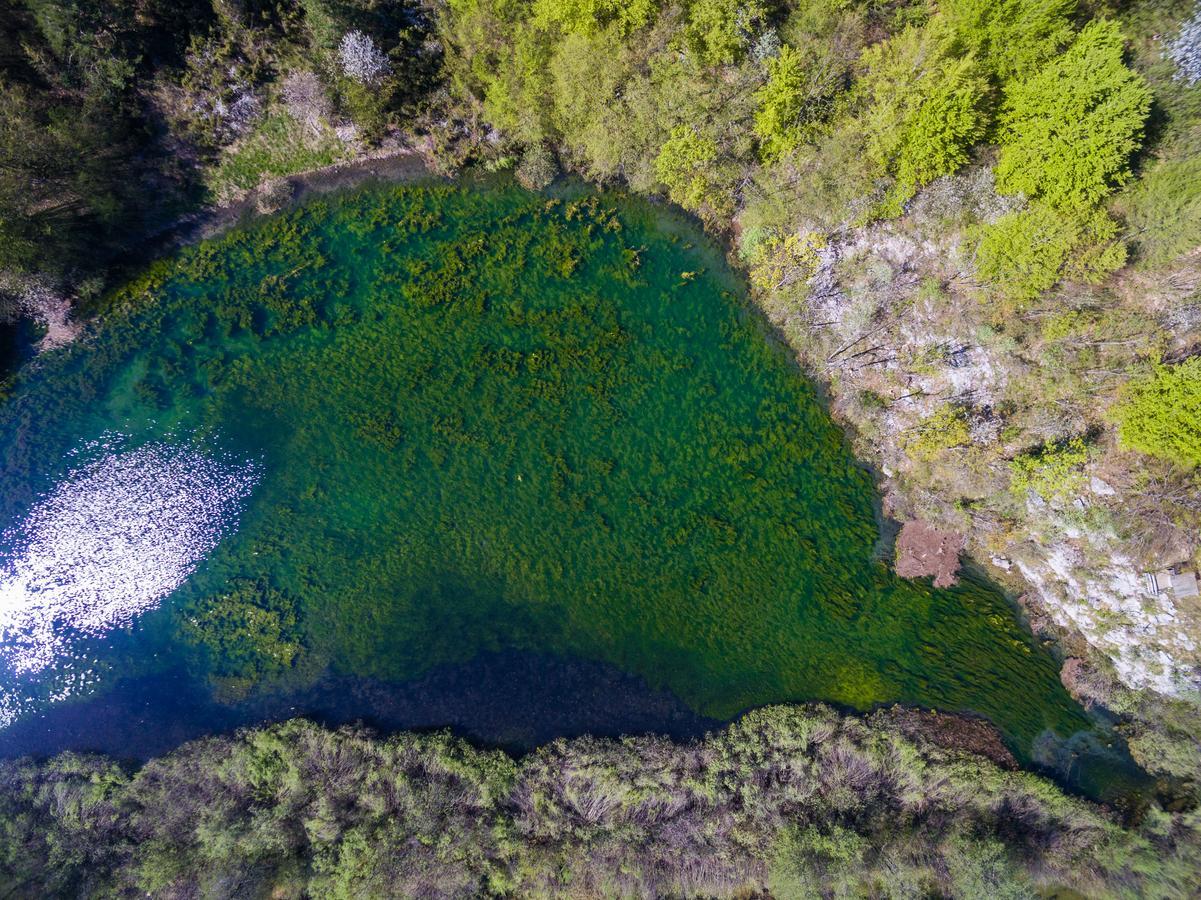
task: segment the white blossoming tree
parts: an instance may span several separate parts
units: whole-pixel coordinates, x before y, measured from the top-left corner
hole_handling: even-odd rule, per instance
[[[1191,86],[1201,81],[1201,5],[1199,5],[1193,17],[1182,24],[1178,37],[1168,48],[1168,55],[1177,66],[1177,77]]]
[[[339,46],[339,58],[344,76],[362,85],[370,85],[391,74],[391,66],[385,54],[379,50],[370,36],[358,30],[351,30],[344,35]]]

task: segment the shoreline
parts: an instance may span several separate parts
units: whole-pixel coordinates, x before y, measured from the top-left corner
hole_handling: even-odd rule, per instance
[[[374,156],[365,156],[323,167],[265,180],[257,187],[247,191],[234,200],[209,206],[183,217],[151,241],[145,248],[149,249],[161,241],[155,255],[189,244],[214,237],[255,217],[274,215],[311,197],[351,189],[376,181],[383,183],[398,183],[447,177],[438,174],[429,156],[420,150],[405,146]],[[289,192],[276,209],[264,209],[259,205],[270,185],[286,184]]]
[[[288,186],[287,195],[276,209],[264,209],[259,202],[269,192],[261,186],[224,205],[203,210],[177,224],[165,238],[167,247],[176,247],[215,236],[257,217],[274,215],[313,197],[352,189],[371,183],[400,183],[430,179],[450,180],[436,172],[426,155],[412,148],[404,148],[381,156],[366,157],[292,175],[278,180]],[[766,336],[784,352],[821,397],[825,383],[807,369],[799,353],[788,341],[777,323],[749,289],[744,297],[748,312],[753,309],[765,327]],[[883,499],[878,472],[872,464],[855,454],[847,423],[833,414],[828,404],[823,402],[826,412],[845,435],[847,452],[872,476],[879,506]],[[744,281],[746,272],[737,262],[727,236],[712,236],[715,251],[721,253]],[[889,548],[885,528],[892,520],[884,516],[882,509],[877,511],[880,534],[877,553],[887,555]],[[662,204],[670,207],[680,216],[694,218],[673,204]],[[1024,619],[1020,605],[1010,602],[1019,619]],[[631,195],[647,201],[642,195],[629,191]],[[1028,619],[1021,624],[1031,631]]]

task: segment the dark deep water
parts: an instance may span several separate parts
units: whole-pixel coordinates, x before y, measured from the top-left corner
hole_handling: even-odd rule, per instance
[[[1023,762],[1049,764],[1093,795],[1128,786],[1127,759],[1098,747],[1073,762],[1070,750],[1097,727],[1059,684],[1056,665],[994,588],[971,577],[950,591],[896,578],[878,558],[874,487],[806,382],[743,302],[743,285],[701,233],[671,212],[620,196],[570,192],[553,200],[508,187],[424,186],[378,188],[309,204],[162,260],[114,297],[98,335],[23,370],[0,416],[0,754],[48,754],[72,748],[143,760],[200,735],[303,714],[332,725],[361,719],[381,729],[450,727],[482,742],[522,751],[557,736],[654,732],[691,738],[755,705],[820,699],[861,711],[894,701],[988,716]]]
[[[668,692],[651,690],[643,680],[601,662],[567,659],[529,652],[484,653],[463,664],[438,666],[413,681],[401,684],[327,675],[303,691],[270,695],[239,704],[217,704],[207,688],[179,669],[131,679],[89,701],[55,704],[0,731],[0,756],[49,756],[66,749],[103,753],[116,758],[143,761],[170,751],[182,743],[211,734],[302,716],[331,727],[360,722],[382,732],[447,728],[475,742],[521,754],[559,737],[600,736],[653,733],[684,740],[700,737],[723,723],[697,714]]]

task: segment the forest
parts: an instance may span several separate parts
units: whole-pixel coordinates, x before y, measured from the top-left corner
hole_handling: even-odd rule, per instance
[[[191,745],[136,772],[91,756],[1,763],[0,876],[12,895],[319,896],[447,895],[1028,896],[1069,886],[1087,896],[1194,896],[1199,889],[1195,809],[1201,768],[1201,602],[1157,588],[1156,573],[1195,573],[1201,560],[1201,5],[1185,0],[15,0],[0,4],[0,398],[13,390],[18,365],[98,327],[148,261],[185,242],[219,209],[274,213],[288,205],[303,174],[413,154],[434,174],[507,173],[531,191],[569,177],[678,205],[720,242],[773,330],[816,383],[859,458],[872,465],[888,518],[920,522],[962,539],[967,556],[1019,599],[1037,638],[1056,644],[1063,684],[1080,703],[1116,721],[1141,767],[1173,788],[1125,822],[1044,782],[903,735],[887,717],[845,718],[814,708],[757,712],[692,748],[652,739],[560,743],[517,761],[440,736],[375,737],[295,723]]]
[[[41,767],[26,761],[0,761],[0,869],[10,897],[80,896],[231,897],[776,897],[1187,897],[1197,885],[1196,813],[1175,817],[1155,807],[1143,811],[1136,831],[1005,762],[939,746],[946,731],[922,715],[894,709],[863,719],[842,717],[825,706],[763,708],[698,743],[679,744],[653,737],[560,740],[516,761],[498,751],[479,750],[447,734],[403,734],[385,739],[349,727],[333,733],[301,720],[189,744],[131,774],[107,758],[66,754]]]

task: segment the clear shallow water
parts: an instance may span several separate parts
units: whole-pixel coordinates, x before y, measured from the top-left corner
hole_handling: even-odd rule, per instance
[[[115,298],[101,334],[26,371],[0,413],[0,516],[5,532],[4,703],[17,714],[41,714],[53,700],[180,670],[226,707],[307,690],[328,676],[399,685],[498,651],[600,661],[716,720],[761,703],[822,699],[861,709],[893,701],[982,713],[996,722],[1022,759],[1092,726],[1060,685],[1053,659],[1024,632],[1001,595],[975,580],[947,592],[896,578],[872,553],[878,537],[872,486],[804,380],[742,302],[742,285],[697,231],[663,211],[619,196],[574,195],[551,201],[510,187],[464,188],[428,185],[376,189],[312,204],[161,261]]]
[[[0,568],[0,667],[8,682],[0,697],[0,727],[10,723],[41,700],[37,685],[52,685],[51,699],[86,691],[99,677],[80,648],[132,623],[180,587],[235,521],[238,510],[258,478],[254,465],[204,453],[186,444],[152,442],[126,448],[123,436],[111,434],[69,455],[62,478],[32,504],[26,516],[2,535],[7,552]],[[27,696],[21,686],[35,686]]]

